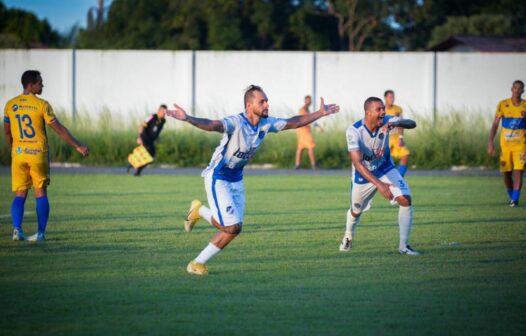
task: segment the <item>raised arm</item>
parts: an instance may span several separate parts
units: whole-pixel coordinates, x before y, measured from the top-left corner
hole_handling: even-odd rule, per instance
[[[354,150],[348,153],[351,157],[352,163],[357,171],[367,180],[377,187],[378,191],[382,194],[383,197],[388,200],[392,200],[394,196],[393,195],[389,188],[390,184],[383,182],[376,177],[362,164],[362,154],[360,150]]]
[[[305,126],[317,120],[322,117],[335,113],[339,112],[340,106],[335,104],[324,105],[324,99],[320,98],[321,102],[319,110],[313,113],[304,115],[299,115],[292,117],[288,119],[284,130],[289,129],[293,129]]]
[[[204,118],[200,118],[189,116],[184,109],[175,103],[174,104],[175,110],[168,110],[166,114],[169,116],[174,118],[178,120],[185,121],[191,124],[196,127],[206,131],[212,131],[222,133],[224,132],[224,128],[222,120],[212,120]]]
[[[89,155],[89,148],[85,145],[81,143],[76,139],[73,136],[66,127],[62,125],[58,119],[56,119],[48,125],[66,142],[70,145],[74,147],[81,155],[85,157],[85,156]]]
[[[501,117],[500,116],[496,116],[492,124],[490,129],[490,133],[487,146],[487,151],[490,156],[495,156],[496,153],[494,143],[494,139],[498,129]]]

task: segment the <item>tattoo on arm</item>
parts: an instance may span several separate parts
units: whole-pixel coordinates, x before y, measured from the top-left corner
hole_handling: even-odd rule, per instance
[[[200,118],[189,116],[188,115],[186,121],[196,127],[206,131],[213,131],[221,133],[224,132],[223,122],[219,120],[212,120],[204,118]]]

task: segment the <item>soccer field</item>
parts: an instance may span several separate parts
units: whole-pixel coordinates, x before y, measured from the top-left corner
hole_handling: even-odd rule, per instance
[[[398,255],[397,208],[377,196],[371,211],[364,213],[351,253],[338,252],[338,247],[344,231],[346,210],[349,202],[349,178],[340,176],[248,176],[245,180],[247,206],[243,233],[209,264],[210,275],[204,278],[186,274],[186,266],[208,242],[215,230],[202,220],[191,233],[184,233],[182,223],[191,199],[205,197],[202,179],[195,176],[146,175],[140,178],[121,175],[53,175],[50,190],[51,213],[46,243],[13,242],[10,214],[11,194],[9,176],[0,176],[0,334],[5,335],[38,334],[85,335],[116,334],[210,335],[525,335],[526,328],[526,207],[509,209],[500,177],[407,177],[413,193],[414,219],[411,245],[423,253],[420,257]],[[31,235],[36,229],[35,198],[31,195],[26,203],[25,232]]]

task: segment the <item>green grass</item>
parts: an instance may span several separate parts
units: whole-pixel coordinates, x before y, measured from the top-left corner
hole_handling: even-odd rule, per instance
[[[379,198],[375,199],[372,210],[364,214],[357,232],[356,244],[350,253],[339,253],[338,245],[344,230],[345,212],[349,202],[348,177],[320,176],[247,176],[245,182],[247,203],[244,232],[208,265],[211,273],[208,277],[189,276],[185,270],[186,264],[205,246],[214,232],[212,227],[201,221],[190,235],[183,232],[182,221],[191,198],[205,198],[202,178],[190,176],[162,176],[54,175],[49,191],[52,211],[45,244],[11,241],[9,177],[0,175],[0,329],[2,335],[43,334],[55,335],[146,334],[175,335],[183,334],[270,335],[523,335],[526,331],[526,207],[509,209],[501,179],[488,177],[408,177],[414,200],[414,223],[411,244],[424,253],[417,257],[397,255],[397,209]],[[30,196],[26,205],[25,231],[31,235],[35,229],[34,197]]]

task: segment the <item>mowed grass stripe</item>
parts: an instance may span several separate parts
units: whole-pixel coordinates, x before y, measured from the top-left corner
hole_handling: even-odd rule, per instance
[[[192,198],[205,199],[203,181],[200,177],[164,176],[55,175],[49,190],[52,211],[45,244],[12,243],[10,217],[0,217],[0,306],[2,335],[39,334],[162,334],[363,335],[524,334],[526,327],[523,316],[526,306],[526,208],[508,209],[501,179],[485,177],[407,177],[414,198],[414,223],[411,244],[424,254],[418,257],[398,256],[397,208],[377,196],[370,211],[362,216],[355,245],[350,253],[339,253],[338,245],[344,230],[346,210],[349,204],[349,178],[328,176],[251,176],[246,178],[246,211],[244,231],[231,245],[209,263],[210,276],[202,278],[187,275],[185,266],[207,243],[215,230],[201,221],[190,235],[183,232],[182,221]],[[37,230],[34,197],[30,195],[26,204],[25,232],[30,234]],[[8,191],[0,194],[0,214],[8,214],[12,197]],[[10,190],[8,176],[0,176],[1,190]]]

